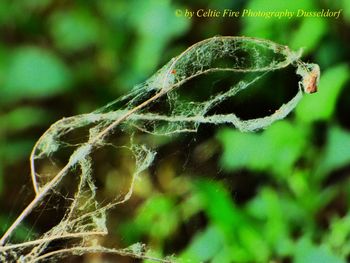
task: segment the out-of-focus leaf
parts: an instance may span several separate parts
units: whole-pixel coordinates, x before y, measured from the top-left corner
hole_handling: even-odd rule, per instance
[[[232,248],[225,246],[223,246],[214,256],[211,261],[213,263],[228,263],[232,262]]]
[[[28,140],[22,139],[24,140],[8,141],[2,142],[0,145],[0,158],[2,158],[2,161],[11,164],[15,163],[17,160],[28,157],[34,144],[34,140]]]
[[[264,223],[261,229],[261,231],[265,238],[266,243],[273,248],[279,256],[286,256],[290,254],[292,250],[292,242],[291,231],[289,222],[293,222],[296,223],[296,219],[303,221],[304,216],[301,210],[297,207],[295,203],[287,199],[283,196],[278,195],[274,190],[267,188],[263,188],[256,196],[253,200],[248,203],[247,209],[249,214],[263,221]]]
[[[6,1],[4,0],[5,1],[0,1],[0,25],[2,25],[9,22],[12,16],[12,19],[15,13],[15,11],[13,7],[13,6]]]
[[[175,231],[179,222],[179,215],[174,201],[171,197],[156,195],[158,196],[151,197],[138,209],[136,217],[133,221],[125,222],[119,227],[119,231],[123,234],[124,238],[124,242],[129,245],[138,241],[145,235],[149,236],[154,240],[161,242]]]
[[[296,109],[296,115],[299,120],[305,122],[311,122],[321,120],[328,120],[332,116],[335,109],[337,99],[339,95],[341,90],[348,79],[350,75],[348,65],[341,64],[331,68],[324,72],[321,71],[321,77],[319,85],[319,91],[311,96],[306,96],[299,104]]]
[[[226,190],[222,186],[218,184],[213,182],[209,182],[205,180],[200,180],[196,182],[197,190],[203,204],[205,211],[210,219],[222,229],[224,233],[229,233],[233,231],[237,226],[242,225],[244,219],[239,211],[232,202]]]
[[[20,4],[24,10],[41,10],[45,8],[49,5],[51,4],[52,0],[34,0],[36,1],[28,0],[22,0],[16,4]]]
[[[179,216],[175,207],[175,203],[170,197],[160,196],[156,196],[151,198],[139,209],[137,217],[135,222],[138,226],[142,233],[147,233],[155,239],[162,239],[167,237],[174,232],[176,228],[179,221]]]
[[[298,31],[300,26],[295,24],[303,19],[297,20],[295,17],[291,18],[277,18],[273,17],[267,18],[252,16],[247,16],[242,19],[243,28],[242,29],[242,34],[248,36],[265,38],[274,40],[278,42],[285,43],[289,43],[291,39],[291,31],[287,29],[291,27],[296,31]],[[263,11],[268,12],[284,11],[286,10],[295,12],[299,9],[311,10],[315,8],[315,6],[312,1],[301,1],[297,2],[293,1],[280,1],[258,0],[252,0],[247,3],[246,9],[255,12]]]
[[[310,226],[315,222],[313,222],[315,214],[323,207],[325,207],[334,197],[336,193],[336,189],[331,187],[324,189],[320,190],[319,183],[321,179],[318,175],[315,176],[315,172],[308,169],[306,170],[299,170],[295,171],[287,178],[288,184],[294,195],[297,200],[290,200],[290,203],[297,207],[299,210],[299,214],[295,214],[295,216],[291,217],[294,224],[297,222],[302,222],[304,229]],[[291,215],[292,208],[288,207],[289,208],[284,210],[286,214]],[[285,209],[288,206],[283,205]]]
[[[324,155],[320,162],[318,169],[320,173],[324,174],[348,164],[350,164],[350,132],[344,130],[336,126],[331,126],[328,132],[327,140],[327,144],[324,151]]]
[[[342,0],[340,1],[341,3],[342,11],[344,14],[344,16],[347,22],[350,23],[350,2],[346,0]],[[336,3],[338,2],[333,2]]]
[[[308,178],[310,177],[309,173],[305,171],[301,171],[297,170],[288,178],[288,184],[290,188],[297,197],[301,197],[308,193],[309,190],[310,192]]]
[[[281,121],[274,124],[261,134],[242,133],[232,129],[226,129],[219,131],[218,138],[223,147],[223,153],[221,157],[221,163],[224,169],[229,170],[235,170],[245,168],[260,171],[269,169],[277,174],[288,176],[290,170],[301,155],[305,145],[306,135],[304,130],[297,126],[293,126],[288,121]]]
[[[50,27],[50,31],[53,38],[58,48],[59,48],[65,51],[77,51],[87,47],[96,43],[99,41],[100,35],[99,31],[101,30],[99,24],[94,15],[83,9],[75,9],[71,10],[68,10],[64,12],[60,12],[54,13],[51,19]]]
[[[48,7],[51,4],[52,0],[34,0],[36,1],[28,0],[15,1],[11,0],[0,0],[0,25],[6,24],[17,25],[22,23],[34,18],[34,19],[37,17],[32,16],[34,12],[41,11]]]
[[[297,31],[293,34],[291,41],[290,39],[290,44],[289,44],[291,48],[296,49],[303,48],[303,52],[304,54],[315,48],[319,42],[322,37],[324,36],[327,31],[327,24],[325,19],[324,18],[321,18],[317,19],[304,19],[301,24]],[[309,33],[312,32],[312,34]]]
[[[184,221],[185,221],[189,220],[192,216],[198,213],[203,209],[201,199],[197,193],[193,193],[180,204],[181,214]],[[182,182],[184,181],[183,179]]]
[[[4,175],[3,171],[4,167],[3,169],[3,164],[0,160],[0,198],[2,195],[1,196],[3,189],[3,179]]]
[[[117,26],[121,26],[124,20],[124,26],[128,26],[125,22],[126,17],[128,17],[129,12],[125,11],[128,10],[129,5],[129,1],[121,1],[109,0],[105,0],[103,1],[98,1],[97,3],[97,7],[99,11],[103,16],[105,18],[114,25],[117,30]]]
[[[208,261],[217,255],[224,245],[224,237],[222,236],[222,232],[218,230],[215,226],[210,226],[203,231],[196,235],[184,252],[178,257],[184,262],[201,262]]]
[[[334,65],[338,64],[342,62],[346,56],[346,49],[344,45],[348,45],[347,44],[340,42],[336,39],[335,38],[331,38],[324,41],[322,41],[321,45],[317,48],[315,56],[315,61],[317,61],[321,68],[325,67],[328,68],[332,67]]]
[[[0,123],[2,124],[0,134],[5,131],[10,132],[20,131],[28,128],[40,125],[46,122],[49,118],[48,113],[42,109],[31,107],[20,107],[22,108],[17,108],[7,113],[0,116]]]
[[[128,9],[130,13],[129,20],[130,24],[138,35],[136,40],[133,44],[134,46],[133,53],[131,56],[132,65],[128,68],[128,72],[125,76],[124,82],[127,83],[125,86],[133,85],[144,78],[149,74],[154,71],[156,67],[159,63],[161,58],[161,54],[164,54],[164,48],[171,38],[178,36],[185,32],[189,27],[189,20],[185,18],[180,18],[175,16],[176,7],[172,5],[169,0],[161,0],[139,1],[133,0]],[[134,11],[138,9],[138,13]]]
[[[220,185],[216,183],[203,180],[201,180],[196,183],[197,190],[202,199],[204,210],[211,222],[218,227],[224,236],[226,245],[231,247],[232,253],[232,260],[235,262],[247,261],[258,262],[263,262],[267,260],[270,252],[260,232],[258,232],[254,224],[251,224],[245,216],[233,203],[226,190]]]
[[[7,70],[10,58],[9,51],[9,49],[0,43],[0,82],[1,84],[4,83],[4,82],[7,77]],[[0,93],[1,91],[2,87],[0,85]],[[0,5],[0,11],[1,9],[1,3]],[[1,14],[0,12],[0,16],[1,18]]]
[[[311,228],[313,232],[315,230],[313,228],[315,223],[314,218],[316,214],[327,206],[331,201],[335,199],[339,191],[338,191],[337,187],[332,186],[325,188],[320,187],[323,178],[313,170],[306,169],[301,171],[295,171],[288,179],[289,188],[293,191],[295,199],[290,200],[290,204],[297,208],[299,212],[293,217],[291,217],[292,221],[295,225],[297,221],[302,224],[304,229]],[[285,212],[289,215],[294,214],[290,212],[293,210],[284,204]],[[317,163],[319,162],[317,159]]]
[[[58,57],[46,50],[34,47],[23,47],[15,50],[13,53],[6,70],[6,76],[2,83],[0,83],[0,102],[11,102],[25,98],[40,98],[55,95],[68,89],[71,81],[70,73],[62,61]]]
[[[270,255],[270,250],[261,232],[256,228],[248,224],[248,220],[246,225],[242,227],[238,226],[238,231],[240,243],[245,252],[245,254],[241,259],[239,255],[234,256],[235,261],[241,262],[246,258],[251,262],[266,262]],[[233,248],[234,249],[235,245]]]
[[[141,36],[149,38],[155,38],[159,41],[164,42],[168,41],[169,37],[179,35],[185,31],[188,28],[189,24],[188,20],[179,18],[175,16],[175,12],[176,8],[172,6],[170,0],[153,0],[140,2],[134,0],[129,8],[137,8],[138,12],[132,12],[130,18],[130,22]]]
[[[339,251],[339,252],[341,256],[345,256],[349,254],[350,252],[350,216],[349,214],[341,218],[334,218],[331,223],[330,230],[327,235],[324,241],[324,243],[328,245],[334,249],[335,251]]]
[[[345,263],[345,260],[343,260],[332,253],[327,247],[323,246],[317,246],[312,244],[310,240],[303,238],[297,243],[296,250],[294,256],[294,262],[297,263],[316,263],[314,262],[321,263]]]

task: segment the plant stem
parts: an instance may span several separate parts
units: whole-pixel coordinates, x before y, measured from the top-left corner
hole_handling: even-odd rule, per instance
[[[25,217],[29,215],[32,211],[48,193],[63,177],[69,170],[73,166],[77,163],[73,162],[68,162],[56,176],[40,191],[39,191],[35,197],[30,203],[21,213],[17,218],[7,230],[0,240],[0,246],[3,246],[7,239],[16,228],[24,219]],[[157,99],[166,93],[167,91],[162,90],[146,101],[140,104],[112,123],[105,129],[99,133],[96,137],[94,137],[92,141],[87,142],[88,145],[94,146],[108,134],[112,130],[120,123],[126,119],[134,113],[147,105],[151,102]],[[80,157],[84,158],[85,156]]]

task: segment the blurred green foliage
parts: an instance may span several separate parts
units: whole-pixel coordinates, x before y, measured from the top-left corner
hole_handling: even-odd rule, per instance
[[[15,49],[11,55],[11,57],[4,67],[3,74],[2,97],[1,97],[4,102],[12,102],[26,98],[37,98],[56,95],[55,94],[64,92],[65,89],[69,88],[70,81],[69,72],[65,65],[56,57],[42,49],[28,47]]]
[[[27,158],[34,143],[50,124],[63,117],[93,110],[129,90],[136,84],[146,79],[159,67],[191,44],[213,35],[242,35],[265,38],[298,49],[303,48],[307,60],[320,64],[322,74],[318,93],[305,97],[292,115],[264,131],[252,134],[241,133],[229,127],[213,129],[197,135],[197,146],[193,146],[193,139],[175,137],[170,139],[145,137],[150,144],[159,145],[159,166],[139,181],[129,207],[121,211],[117,210],[110,218],[113,233],[107,238],[123,247],[139,241],[145,242],[158,256],[175,253],[186,262],[294,262],[298,263],[331,262],[347,262],[350,258],[350,130],[349,49],[350,1],[294,1],[290,0],[208,1],[132,0],[78,1],[30,0],[20,1],[2,0],[0,4],[0,222],[2,232],[17,213],[10,200],[21,198],[27,202],[28,195],[16,196],[22,184],[30,184]],[[174,11],[187,9],[212,8],[251,9],[269,11],[301,8],[307,10],[344,9],[338,21],[331,18],[266,19],[260,18],[230,19],[188,19],[176,16]],[[283,92],[264,92],[259,99],[261,103],[269,101],[271,96],[286,96],[290,90],[297,88],[297,81],[290,83],[284,78],[282,83],[274,82],[263,88],[272,89],[283,86]],[[21,228],[17,233],[18,240],[28,239],[28,233],[39,226]],[[187,156],[183,159],[176,157],[166,158],[162,153],[180,152]],[[247,110],[259,113],[258,105]]]
[[[267,171],[282,177],[288,176],[295,166],[296,162],[305,150],[307,134],[305,129],[292,124],[286,121],[281,121],[273,125],[262,134],[244,134],[232,129],[221,130],[218,134],[218,138],[223,146],[223,154],[221,159],[223,168],[229,170],[233,170],[242,169],[246,167],[256,171]]]

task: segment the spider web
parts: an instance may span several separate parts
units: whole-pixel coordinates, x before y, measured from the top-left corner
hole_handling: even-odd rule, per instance
[[[43,201],[44,197],[58,190],[58,186],[63,178],[78,171],[79,182],[70,205],[61,221],[51,229],[34,240],[18,244],[6,242],[13,229],[30,213],[32,208],[28,208],[1,240],[3,245],[0,249],[0,261],[18,260],[22,262],[38,262],[44,260],[55,260],[71,254],[79,255],[90,252],[103,252],[148,259],[144,245],[138,243],[127,249],[112,249],[90,244],[94,237],[107,234],[106,215],[108,210],[127,201],[131,196],[136,178],[151,165],[157,152],[131,140],[129,145],[124,146],[133,154],[136,166],[126,193],[118,195],[114,201],[105,205],[99,203],[96,197],[96,188],[93,178],[93,168],[91,154],[97,149],[106,147],[114,130],[119,129],[132,133],[135,129],[140,131],[157,135],[169,135],[187,132],[196,132],[200,124],[231,124],[242,132],[255,131],[267,127],[277,120],[285,118],[296,106],[302,97],[305,90],[305,79],[309,78],[310,70],[318,65],[304,63],[299,58],[301,53],[292,51],[287,47],[267,40],[244,37],[223,37],[219,36],[196,43],[170,61],[145,82],[137,86],[128,94],[93,112],[62,119],[52,125],[37,142],[31,154],[31,174],[33,186],[36,196],[30,206],[35,207]],[[262,77],[271,72],[284,69],[290,66],[296,67],[296,74],[301,75],[300,87],[296,95],[273,114],[260,118],[242,120],[233,113],[223,114],[209,114],[210,110],[236,95],[241,91],[255,85]],[[205,101],[197,102],[181,100],[178,94],[178,89],[189,80],[216,72],[233,73],[249,73],[249,77],[241,80],[224,91],[211,94]],[[36,168],[38,161],[48,160],[68,146],[72,150],[66,164],[55,174],[46,174]],[[67,142],[65,138],[78,129],[85,129],[87,133],[85,141],[74,144]],[[67,247],[52,251],[48,250],[51,243],[58,240],[69,240]],[[163,108],[151,107],[158,102],[167,107],[165,111],[159,110]],[[162,259],[150,258],[156,261],[170,262],[174,259]]]

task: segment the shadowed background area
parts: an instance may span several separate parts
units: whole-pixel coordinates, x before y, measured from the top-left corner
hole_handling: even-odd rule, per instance
[[[107,246],[121,248],[140,242],[144,242],[156,258],[174,254],[189,262],[328,262],[346,262],[350,260],[350,87],[349,83],[350,2],[345,0],[337,1],[303,1],[281,0],[218,1],[122,0],[57,1],[53,0],[2,0],[0,4],[0,232],[4,232],[20,212],[33,197],[28,158],[34,143],[50,125],[61,118],[93,111],[129,91],[137,84],[143,82],[168,61],[194,43],[216,35],[249,36],[269,39],[295,50],[303,49],[303,61],[320,64],[321,76],[318,93],[305,96],[292,114],[263,131],[255,133],[241,133],[229,126],[200,126],[197,133],[173,136],[154,136],[140,132],[134,134],[134,140],[154,146],[157,150],[156,162],[138,179],[132,199],[108,214],[109,235],[97,240]],[[293,69],[272,73],[233,99],[216,107],[212,113],[235,113],[243,119],[270,115],[297,92],[299,80]],[[98,189],[98,198],[105,204],[126,192],[135,161],[131,153],[112,147],[94,153],[94,179]],[[59,189],[58,193],[35,210],[13,235],[12,242],[19,242],[31,239],[54,225],[63,215],[76,179],[68,178]],[[186,10],[194,12],[200,9],[221,11],[227,9],[238,11],[249,9],[254,11],[342,10],[339,18],[272,18],[254,17],[224,18],[184,17]],[[211,94],[223,91],[240,77],[220,74],[190,81],[179,90],[179,98],[196,101],[209,98]],[[69,262],[136,262],[132,258],[97,254],[89,254],[79,257],[71,257]],[[60,166],[66,157],[64,152],[56,159],[41,164],[43,170],[55,173],[55,165]],[[113,145],[128,145],[130,133],[117,131],[112,138]],[[87,135],[82,130],[68,139],[71,144],[81,141]]]

